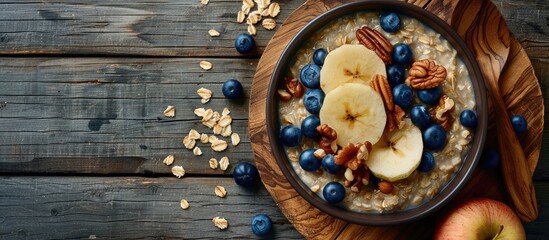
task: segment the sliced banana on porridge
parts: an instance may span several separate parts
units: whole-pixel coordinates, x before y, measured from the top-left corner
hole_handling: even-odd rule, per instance
[[[320,79],[320,86],[325,93],[328,93],[344,83],[361,83],[368,86],[374,75],[380,74],[386,77],[386,67],[383,61],[379,58],[375,52],[370,50],[362,45],[344,45],[332,51],[327,55],[321,70]]]
[[[336,130],[338,136],[336,140],[339,146],[345,146],[349,144],[361,143],[368,141],[371,143],[375,143],[381,138],[386,122],[387,117],[383,102],[379,94],[372,87],[359,83],[345,83],[326,94],[319,116],[321,122]]]
[[[386,133],[373,147],[368,159],[366,160],[366,164],[371,171],[375,176],[386,180],[392,182],[406,178],[417,168],[420,163],[423,150],[422,134],[420,129],[414,125],[412,123],[410,119],[405,119],[405,126],[401,129],[395,129],[394,131]]]

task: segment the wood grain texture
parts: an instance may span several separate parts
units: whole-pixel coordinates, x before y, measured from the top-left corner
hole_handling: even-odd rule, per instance
[[[538,215],[536,196],[531,176],[533,172],[530,168],[521,145],[513,129],[508,111],[499,88],[503,84],[513,85],[518,89],[539,87],[536,77],[531,75],[530,81],[518,81],[514,79],[502,79],[500,75],[508,59],[511,44],[510,37],[505,21],[495,6],[489,1],[473,1],[461,0],[454,15],[455,20],[453,26],[464,40],[475,55],[483,75],[492,104],[491,111],[495,116],[497,131],[497,138],[501,160],[501,167],[505,184],[511,205],[521,220],[528,222],[535,220]],[[540,136],[541,133],[528,135],[528,139],[524,139],[527,143],[531,142],[530,137]],[[523,101],[518,96],[515,101]],[[528,61],[520,64],[524,65],[530,63]]]
[[[79,54],[174,56],[207,56],[242,57],[234,49],[234,37],[241,32],[246,32],[246,24],[237,24],[235,20],[237,12],[241,5],[241,1],[211,1],[207,6],[203,6],[197,0],[168,0],[159,2],[143,0],[138,0],[129,2],[85,0],[74,1],[62,0],[53,2],[27,1],[0,1],[0,54]],[[506,18],[509,28],[525,48],[530,57],[541,58],[549,55],[549,37],[545,33],[549,32],[549,27],[546,23],[549,16],[546,0],[493,0]],[[441,10],[439,17],[449,17],[441,11],[452,11],[451,1],[408,0],[421,7],[428,3],[427,10]],[[259,50],[250,56],[259,56],[279,26],[273,31],[267,31],[258,26],[258,33],[255,37]],[[281,13],[275,20],[280,23],[295,9],[305,1],[281,1]],[[213,39],[206,33],[211,28],[217,29],[222,35]]]
[[[236,101],[230,101],[224,98],[221,91],[222,83],[229,78],[239,79],[243,84],[245,92],[249,92],[252,76],[257,60],[249,59],[209,59],[215,67],[207,72],[199,68],[198,62],[202,59],[186,58],[74,58],[0,58],[0,71],[4,77],[0,83],[0,102],[6,103],[0,110],[0,173],[71,173],[104,174],[170,174],[170,168],[162,164],[162,159],[169,154],[175,154],[176,164],[183,165],[189,174],[212,174],[221,175],[230,173],[209,169],[208,159],[212,157],[219,159],[223,156],[229,156],[232,165],[242,161],[253,162],[249,139],[247,135],[247,97]],[[203,133],[212,134],[212,130],[202,125],[192,111],[200,106],[221,112],[225,106],[230,109],[233,117],[232,130],[240,135],[242,143],[221,153],[214,152],[208,144],[197,144],[203,151],[203,156],[194,156],[191,151],[184,149],[181,141],[191,128]],[[208,104],[202,104],[196,90],[201,87],[213,90],[213,98]],[[166,118],[161,114],[168,105],[176,106],[176,118]]]
[[[1,177],[0,193],[0,239],[86,239],[95,237],[97,239],[257,239],[251,232],[249,223],[254,215],[260,213],[268,214],[274,222],[272,238],[287,239],[302,239],[284,217],[265,189],[247,190],[240,187],[230,178],[195,178],[189,177],[178,179],[174,177],[154,178],[128,177],[123,178],[101,177]],[[212,219],[217,216],[223,217],[229,221],[229,228],[222,231],[213,226]],[[224,198],[215,197],[214,188],[218,185],[224,186],[228,195]],[[184,198],[191,206],[186,210],[181,209],[179,201]]]
[[[438,216],[431,216],[418,223],[383,228],[362,226],[353,224],[346,224],[321,213],[313,207],[290,188],[285,188],[288,184],[270,153],[265,124],[266,95],[271,71],[282,50],[282,46],[286,46],[289,40],[305,23],[301,22],[303,18],[320,14],[324,8],[333,7],[333,1],[318,3],[313,7],[309,6],[310,1],[290,15],[286,22],[275,35],[267,47],[263,56],[258,64],[258,68],[254,77],[250,102],[250,116],[254,116],[253,121],[250,117],[250,134],[257,164],[264,182],[272,196],[281,206],[282,211],[299,232],[307,238],[321,238],[322,230],[327,228],[334,229],[341,229],[337,236],[342,239],[378,239],[382,237],[386,239],[414,238],[421,239],[431,236],[432,228],[420,228],[425,225],[433,226],[436,222]],[[467,198],[485,196],[507,201],[506,195],[502,193],[501,176],[490,172],[477,171],[473,177],[455,199],[439,213],[447,211],[458,202]],[[446,13],[439,15],[450,24],[453,19],[447,16],[453,16],[458,6],[454,1],[447,8],[436,3],[441,1],[420,2],[426,9],[449,9]],[[516,50],[511,56],[521,60],[519,64],[529,63],[527,56],[518,54],[521,50]],[[537,80],[534,75],[523,74],[531,85],[537,86]],[[505,77],[505,81],[512,81],[504,86],[514,85],[515,79],[508,73]],[[540,147],[529,149],[529,155],[535,157]],[[541,142],[541,132],[533,135],[535,142]],[[327,218],[324,222],[319,223],[315,221],[311,223],[309,219]],[[521,68],[522,72],[528,72],[528,66]],[[296,213],[307,213],[307,219]],[[537,94],[537,101],[543,101],[541,95]],[[486,187],[478,189],[479,184]],[[539,121],[533,116],[534,123]],[[329,238],[334,235],[324,235]],[[502,71],[500,67],[497,74]],[[543,113],[543,105],[540,109]],[[493,128],[489,131],[493,132]]]

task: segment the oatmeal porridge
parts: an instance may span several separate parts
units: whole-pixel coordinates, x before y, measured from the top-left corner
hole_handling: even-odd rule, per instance
[[[337,182],[344,187],[344,198],[336,203],[352,211],[376,213],[392,212],[415,207],[427,201],[440,192],[459,169],[473,137],[474,129],[466,127],[460,122],[460,112],[475,109],[474,93],[468,70],[451,44],[438,33],[415,19],[400,14],[400,28],[389,34],[380,22],[380,12],[358,12],[333,21],[318,31],[301,46],[290,65],[283,84],[277,90],[281,138],[292,167],[309,188],[327,201],[324,189],[330,182]],[[394,56],[411,49],[411,55]],[[295,137],[288,140],[283,134]]]

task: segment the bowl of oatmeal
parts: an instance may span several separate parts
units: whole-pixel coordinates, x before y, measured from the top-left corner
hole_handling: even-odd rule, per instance
[[[353,223],[379,226],[406,223],[426,216],[441,208],[458,192],[472,174],[483,148],[487,126],[487,101],[481,73],[473,55],[464,42],[447,24],[431,13],[410,4],[394,1],[363,1],[345,4],[330,10],[311,21],[287,45],[273,71],[268,93],[267,114],[267,129],[274,157],[291,186],[307,201],[327,214]]]

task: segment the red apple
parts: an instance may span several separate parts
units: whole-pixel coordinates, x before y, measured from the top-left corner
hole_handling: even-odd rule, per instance
[[[468,200],[454,209],[442,219],[438,226],[434,236],[435,240],[443,239],[447,240],[468,239],[466,240],[483,239],[526,239],[525,232],[521,222],[512,209],[502,202],[486,198],[477,198]]]

